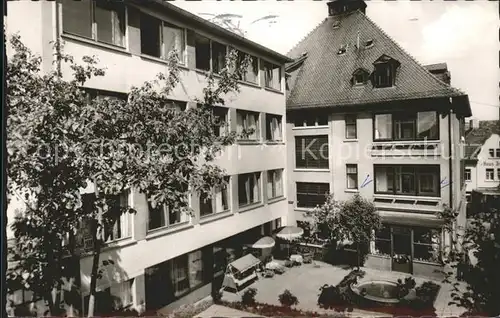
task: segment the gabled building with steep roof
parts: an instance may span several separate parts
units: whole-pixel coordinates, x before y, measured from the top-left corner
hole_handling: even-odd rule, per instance
[[[465,170],[464,175],[466,187],[466,192],[467,200],[471,201],[471,193],[475,190],[487,193],[492,192],[498,192],[500,184],[500,120],[491,120],[489,121],[480,121],[477,126],[473,124],[466,132],[465,139]]]
[[[465,205],[462,201],[463,183],[461,152],[460,146],[464,130],[464,118],[472,115],[467,94],[450,86],[450,74],[445,63],[424,66],[417,61],[366,15],[366,3],[361,0],[338,0],[328,2],[328,16],[287,54],[295,60],[286,67],[287,89],[287,118],[289,189],[289,206],[299,223],[308,220],[304,213],[324,202],[326,193],[333,193],[336,200],[346,200],[357,194],[374,201],[385,226],[371,243],[366,265],[378,268],[432,276],[436,268],[440,268],[454,234],[443,230],[442,221],[435,215],[447,205],[460,212],[455,225],[465,224]]]

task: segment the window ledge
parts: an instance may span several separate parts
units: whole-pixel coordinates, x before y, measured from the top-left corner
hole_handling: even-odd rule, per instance
[[[272,92],[283,95],[285,94],[281,91],[273,88],[265,87],[264,88],[265,90],[271,92]]]
[[[402,141],[382,140],[373,140],[373,143],[377,145],[427,145],[431,145],[440,144],[441,142],[439,139],[437,140],[414,140]]]
[[[138,243],[130,236],[127,237],[118,239],[105,243],[105,245],[102,249],[103,252],[109,250],[111,250],[115,248],[121,248],[132,245]]]
[[[276,141],[272,140],[268,140],[264,142],[268,145],[283,145],[286,143],[283,141]]]
[[[330,169],[316,169],[312,168],[314,169],[300,168],[296,168],[292,171],[297,172],[330,172]]]
[[[286,198],[285,196],[278,196],[280,197],[270,198],[269,198],[267,203],[270,204],[276,203],[287,199]]]
[[[238,84],[240,84],[246,86],[257,88],[263,88],[260,85],[260,84],[252,82],[242,80],[238,80]]]
[[[387,259],[391,259],[391,256],[387,255],[375,254],[371,254],[370,252],[369,256],[372,257]]]
[[[264,204],[260,201],[261,202],[252,203],[243,205],[238,207],[238,212],[244,212],[256,209],[264,206]]]
[[[235,142],[237,142],[237,144],[242,145],[260,145],[261,143],[261,141],[257,140],[251,140],[239,139]]]
[[[352,138],[354,139],[344,139],[343,142],[356,142],[360,141],[356,138]]]
[[[316,208],[307,208],[301,207],[297,207],[293,209],[295,210],[294,211],[298,212],[302,212],[307,213],[307,212],[311,212]]]
[[[294,130],[301,130],[318,129],[325,129],[329,127],[328,125],[319,125],[317,126],[296,126],[291,129]]]
[[[72,34],[66,33],[62,33],[61,36],[64,39],[76,41],[82,43],[88,44],[96,47],[110,50],[128,55],[132,56],[132,52],[131,54],[125,47],[113,45],[114,44],[109,44],[97,41],[80,36]]]
[[[381,199],[390,199],[401,200],[408,199],[406,200],[425,201],[429,201],[438,202],[442,200],[442,198],[440,197],[419,196],[396,195],[390,194],[374,194],[374,198],[376,199],[380,198]]]
[[[180,231],[188,229],[193,227],[193,226],[190,221],[186,221],[184,222],[178,223],[173,225],[159,228],[147,231],[146,240],[151,239],[169,234]]]
[[[216,213],[208,215],[200,216],[199,224],[203,224],[201,225],[208,223],[218,220],[234,215],[231,210],[227,210],[225,211]]]
[[[359,193],[359,189],[345,189],[344,192],[349,193]]]
[[[148,55],[146,54],[139,54],[140,58],[146,60],[154,62],[156,62],[167,65],[168,63],[168,61],[162,58],[157,57]],[[180,63],[179,62],[178,67],[184,69],[188,69],[185,65],[184,63]]]

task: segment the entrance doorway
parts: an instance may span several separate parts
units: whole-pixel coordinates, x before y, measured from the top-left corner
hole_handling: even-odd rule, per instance
[[[412,273],[412,262],[413,264],[412,255],[412,244],[411,229],[406,227],[393,226],[392,229],[392,270],[395,271],[407,273]]]

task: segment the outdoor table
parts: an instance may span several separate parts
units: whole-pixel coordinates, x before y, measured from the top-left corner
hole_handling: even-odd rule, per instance
[[[301,255],[297,254],[294,254],[290,256],[290,261],[301,264],[303,263],[303,257]]]
[[[278,268],[281,266],[276,262],[272,261],[272,262],[267,263],[265,266],[266,269],[273,270]]]

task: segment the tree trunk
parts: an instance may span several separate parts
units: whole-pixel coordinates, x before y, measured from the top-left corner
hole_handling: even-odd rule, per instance
[[[93,259],[91,275],[90,289],[89,298],[88,309],[88,313],[87,317],[94,317],[95,303],[96,287],[97,283],[99,263],[101,244],[100,246],[100,241],[97,234],[98,232],[98,222],[93,221],[92,227],[92,231],[94,240],[93,245]]]

